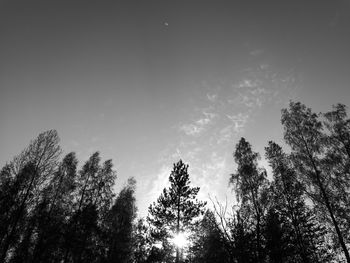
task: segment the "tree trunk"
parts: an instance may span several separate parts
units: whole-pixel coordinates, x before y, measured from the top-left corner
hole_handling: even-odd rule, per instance
[[[177,216],[177,225],[176,234],[179,235],[180,229],[180,194],[178,198],[178,202],[177,209],[178,207]],[[179,262],[180,258],[180,254],[179,247],[177,244],[176,249],[176,263],[179,263],[180,261]]]

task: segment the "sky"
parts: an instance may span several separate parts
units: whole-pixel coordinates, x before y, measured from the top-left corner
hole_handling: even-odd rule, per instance
[[[136,197],[140,216],[146,215],[148,207],[166,186],[173,163],[181,159],[189,165],[190,178],[193,186],[200,186],[199,199],[231,200],[234,194],[228,184],[229,176],[236,170],[232,154],[240,137],[245,137],[262,156],[269,139],[282,144],[283,129],[280,123],[281,109],[287,107],[290,100],[300,101],[317,112],[330,110],[333,104],[342,103],[350,106],[350,0],[292,0],[259,1],[247,0],[215,1],[151,1],[38,1],[0,0],[0,166],[4,165],[23,149],[41,132],[51,129],[58,131],[64,153],[75,151],[81,166],[94,151],[100,151],[103,160],[112,159],[117,172],[116,191],[124,186],[128,176],[137,179]],[[267,165],[263,157],[260,165]]]

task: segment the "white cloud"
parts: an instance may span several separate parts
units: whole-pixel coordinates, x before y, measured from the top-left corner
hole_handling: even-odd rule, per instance
[[[159,168],[154,170],[154,173],[148,172],[143,177],[147,179],[146,183],[140,186],[147,194],[140,199],[143,204],[150,204],[158,198],[164,188],[169,186],[168,179],[174,163],[181,159],[189,166],[190,179],[193,187],[198,185],[201,189],[199,193],[199,199],[208,201],[209,205],[208,194],[213,198],[218,197],[219,202],[224,202],[227,195],[229,201],[234,195],[228,185],[229,176],[234,170],[234,163],[232,155],[235,143],[240,135],[244,136],[247,125],[260,109],[269,103],[277,103],[279,99],[283,100],[289,96],[290,85],[294,84],[294,78],[291,73],[283,74],[275,72],[269,64],[259,64],[256,69],[245,70],[242,74],[228,80],[206,81],[200,86],[197,95],[191,99],[194,106],[186,115],[187,119],[183,119],[180,124],[174,126],[176,134],[173,141],[167,145],[155,164]]]
[[[211,102],[215,102],[217,100],[218,96],[218,94],[213,94],[207,93],[207,99]]]
[[[253,96],[250,94],[240,94],[239,96],[240,100],[239,98],[240,103],[250,109],[253,109],[257,107],[261,107],[263,105],[262,98],[263,97],[257,96]]]
[[[232,115],[226,115],[229,120],[233,123],[233,128],[235,133],[236,132],[237,133],[242,131],[249,118],[249,114],[238,113],[240,114]]]
[[[212,197],[219,196],[224,199],[226,194],[232,194],[228,184],[229,174],[233,172],[233,163],[232,155],[235,140],[245,131],[247,125],[260,109],[269,103],[276,103],[281,98],[288,96],[289,86],[294,80],[292,75],[274,72],[271,66],[267,64],[260,64],[254,69],[247,69],[238,77],[234,80],[219,80],[211,85],[207,80],[199,90],[200,95],[193,99],[194,109],[188,114],[192,120],[186,120],[176,127],[180,134],[178,144],[170,146],[164,154],[161,165],[168,168],[167,173],[161,170],[156,178],[158,183],[153,185],[153,192],[158,192],[165,187],[164,183],[168,178],[173,160],[181,158],[186,163],[190,164],[190,177],[193,185],[201,187],[200,198],[206,199],[209,192]],[[160,189],[155,188],[158,184],[162,184]]]
[[[212,124],[214,120],[217,116],[218,115],[214,113],[209,111],[211,109],[205,108],[200,110],[202,116],[200,116],[197,120],[192,123],[186,124],[184,124],[179,127],[179,130],[190,136],[197,136],[201,134],[209,128],[207,127]]]
[[[211,121],[211,119],[207,118],[203,118],[196,121],[196,122],[199,126],[203,126],[208,125]]]
[[[205,118],[209,118],[211,120],[219,116],[217,115],[219,114],[215,113],[206,111],[209,109],[203,109],[202,113],[207,117]]]
[[[259,83],[257,80],[249,79],[248,78],[243,80],[242,80],[238,83],[236,87],[241,88],[239,89],[246,88],[254,88],[258,87]]]
[[[195,136],[200,134],[204,129],[202,126],[200,126],[193,124],[185,124],[181,126],[180,127],[180,131],[183,131],[186,135]]]

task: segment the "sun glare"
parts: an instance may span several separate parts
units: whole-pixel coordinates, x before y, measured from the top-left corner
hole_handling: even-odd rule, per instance
[[[175,235],[174,236],[172,240],[172,241],[177,247],[181,248],[185,247],[188,243],[188,241],[187,237],[185,233],[179,233]]]

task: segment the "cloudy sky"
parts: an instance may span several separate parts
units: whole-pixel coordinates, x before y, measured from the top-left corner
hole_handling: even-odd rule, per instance
[[[288,105],[290,99],[303,102],[317,112],[330,110],[331,105],[340,102],[350,106],[350,0],[308,1],[300,0],[252,1],[248,0],[214,1],[36,1],[0,0],[0,165],[5,164],[43,130],[57,129],[65,152],[75,151],[82,163],[96,150],[100,151],[103,159],[113,158],[118,174],[117,186],[122,186],[130,175],[138,181],[137,195],[140,214],[145,215],[149,204],[155,200],[166,183],[173,164],[181,158],[190,165],[190,176],[193,184],[201,187],[200,195],[204,200],[209,194],[222,200],[232,194],[228,187],[229,174],[235,170],[232,153],[239,138],[244,135],[261,154],[269,139],[281,142],[280,110]]]

